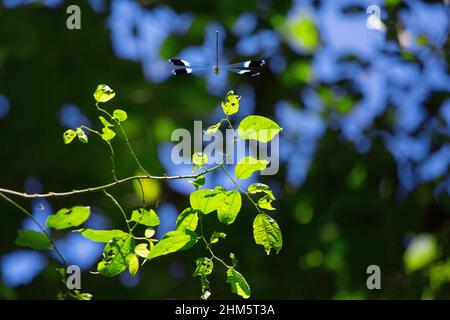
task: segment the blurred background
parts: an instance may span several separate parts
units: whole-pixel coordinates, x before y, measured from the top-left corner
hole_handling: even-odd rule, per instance
[[[152,174],[182,174],[192,171],[192,166],[174,166],[170,160],[172,130],[179,128],[193,129],[194,119],[212,126],[221,116],[220,101],[229,89],[242,95],[241,110],[233,122],[253,113],[273,118],[284,128],[280,137],[280,170],[277,175],[252,178],[270,185],[277,197],[275,217],[284,233],[284,247],[278,255],[267,256],[252,238],[252,223],[255,213],[246,200],[235,224],[225,227],[208,215],[207,228],[227,232],[228,238],[216,247],[219,256],[235,251],[240,269],[251,286],[253,299],[337,299],[450,298],[450,140],[449,1],[350,0],[336,1],[289,0],[205,1],[99,0],[83,1],[41,0],[0,0],[0,187],[29,192],[63,191],[98,185],[112,180],[107,145],[91,136],[90,144],[62,144],[63,130],[84,124],[99,128],[92,94],[99,82],[108,84],[118,93],[108,106],[127,110],[129,118],[124,124],[139,159]],[[98,299],[198,299],[201,293],[199,279],[191,276],[196,258],[206,254],[200,245],[187,252],[168,255],[146,264],[134,278],[125,271],[119,278],[107,278],[89,273],[101,257],[102,246],[71,232],[52,233],[69,262],[82,266],[82,289]],[[5,201],[0,201],[0,299],[54,299],[60,286],[53,255],[14,246],[17,229],[36,229],[32,222]],[[94,211],[86,226],[93,228],[124,228],[120,213],[101,192],[79,196],[31,200],[16,198],[42,222],[59,208],[90,204]],[[260,77],[249,78],[231,74],[171,77],[167,58],[181,57],[200,62],[214,62],[214,31],[220,31],[220,57],[222,64],[260,57],[268,60]],[[158,236],[174,228],[178,212],[189,206],[188,195],[195,188],[184,181],[168,183],[144,182],[147,205],[156,206],[161,219]],[[128,211],[140,205],[138,187],[130,182],[110,190]],[[119,178],[138,173],[121,137],[113,141],[116,150]],[[212,298],[234,298],[225,280],[225,271],[217,265],[211,280]],[[375,264],[381,268],[381,290],[366,289],[366,267]],[[68,30],[66,8],[73,3],[81,7],[81,30]],[[219,172],[207,176],[208,186],[220,184],[229,188],[229,181]]]

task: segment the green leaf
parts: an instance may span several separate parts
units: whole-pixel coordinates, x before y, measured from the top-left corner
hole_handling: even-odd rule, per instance
[[[211,274],[213,270],[214,266],[213,260],[209,258],[205,257],[201,257],[196,260],[196,268],[193,274],[193,277],[201,276],[205,276]]]
[[[232,264],[234,268],[236,268],[238,264],[238,261],[234,253],[230,253],[230,259],[232,260]]]
[[[102,122],[103,126],[107,128],[114,127],[114,125],[107,121],[103,116],[99,116],[100,121]]]
[[[69,129],[65,131],[63,135],[64,143],[67,144],[71,143],[73,140],[77,135],[75,131],[71,129]]]
[[[104,257],[103,260],[98,263],[97,267],[97,271],[101,274],[105,276],[112,277],[118,275],[128,268],[129,262],[133,255],[135,247],[134,240],[131,236],[128,236],[120,239],[116,238],[112,239],[105,247],[103,253]]]
[[[123,122],[127,120],[127,113],[123,110],[119,109],[115,109],[113,113],[113,118],[119,121],[119,122]]]
[[[210,297],[211,293],[209,280],[208,280],[206,276],[201,276],[201,280],[202,292],[201,298],[202,300],[206,300]]]
[[[181,231],[169,231],[151,250],[147,257],[150,260],[160,256],[165,255],[176,252],[182,250],[188,250],[197,242],[198,238],[195,232],[189,230],[185,230]]]
[[[124,237],[128,235],[127,233],[121,230],[114,229],[112,230],[103,230],[85,229],[82,229],[78,230],[74,230],[77,232],[81,232],[81,233],[84,237],[97,242],[108,242],[114,238],[120,238]]]
[[[15,241],[15,244],[19,246],[27,247],[38,250],[45,250],[50,249],[51,245],[50,241],[46,234],[32,230],[18,230],[18,236]]]
[[[84,143],[88,143],[88,138],[86,134],[85,133],[82,128],[77,128],[76,131],[76,133],[80,142]]]
[[[242,98],[238,95],[235,95],[233,91],[229,91],[226,96],[225,101],[221,104],[224,114],[229,116],[230,115],[237,113],[239,109],[239,100]]]
[[[206,133],[207,135],[211,135],[218,131],[220,128],[221,124],[223,120],[220,121],[220,122],[216,124],[209,127],[208,128],[206,131]]]
[[[200,211],[204,214],[208,214],[216,210],[220,205],[220,203],[223,199],[223,191],[224,189],[220,187],[216,187],[215,189],[204,189],[195,191],[191,193],[190,198],[190,203],[192,208]]]
[[[196,189],[200,189],[199,188],[204,186],[205,182],[205,177],[202,175],[199,176],[194,179],[196,180],[191,181],[187,181],[190,183],[194,185]]]
[[[248,188],[248,192],[251,194],[261,193],[262,192],[266,194],[271,198],[269,199],[275,200],[275,198],[269,186],[265,184],[261,183],[252,183]]]
[[[210,244],[213,244],[218,242],[220,238],[224,239],[226,238],[226,234],[221,232],[218,232],[214,231],[211,236],[210,239]]]
[[[142,243],[137,245],[136,246],[134,252],[139,256],[146,259],[150,251],[148,248],[148,244],[146,243]]]
[[[97,86],[96,90],[93,95],[94,95],[95,100],[98,102],[106,102],[114,98],[115,94],[114,90],[109,87],[110,86],[103,84],[101,84]]]
[[[86,206],[76,206],[69,209],[65,208],[61,209],[54,214],[48,217],[46,223],[47,226],[54,229],[59,230],[65,229],[78,226],[85,222],[89,217],[91,212],[90,211],[90,207]]]
[[[128,266],[129,272],[132,276],[135,276],[137,273],[139,269],[139,260],[136,254],[131,254],[129,258]]]
[[[230,284],[232,292],[239,295],[243,298],[245,299],[249,298],[251,294],[251,290],[250,287],[244,277],[237,271],[232,267],[230,267],[227,271],[227,275],[226,282]]]
[[[188,208],[184,210],[183,210],[178,217],[176,223],[176,230],[182,231],[184,230],[188,230],[195,231],[197,227],[198,221],[198,211],[192,208]]]
[[[103,127],[105,128],[102,128],[102,132],[101,136],[103,140],[108,141],[112,140],[116,135],[116,133],[112,130],[107,127]]]
[[[133,210],[131,219],[129,220],[147,226],[154,227],[159,226],[160,222],[159,218],[154,210],[150,209],[151,210],[146,210],[141,208],[138,210]]]
[[[242,139],[246,140],[251,139],[260,141],[265,143],[271,141],[282,129],[277,123],[265,117],[254,115],[245,118],[241,121],[238,127],[238,134]]]
[[[242,203],[242,199],[239,191],[234,190],[223,192],[223,200],[219,203],[219,207],[217,208],[218,218],[220,222],[228,225],[234,222],[241,208]]]
[[[146,228],[145,232],[144,233],[145,238],[149,239],[153,237],[155,234],[155,229],[151,228]]]
[[[273,207],[271,203],[272,203],[273,200],[272,199],[269,195],[265,195],[265,196],[258,200],[258,206],[263,209],[270,210],[275,210],[277,209]]]
[[[200,170],[202,166],[206,164],[208,160],[208,158],[206,154],[201,152],[197,152],[192,155],[192,160],[194,167],[194,172],[196,168]]]
[[[265,214],[258,214],[255,218],[253,224],[253,229],[255,242],[263,246],[268,256],[272,248],[278,253],[281,249],[283,244],[281,231],[278,225],[274,219],[269,216]]]
[[[249,156],[242,158],[238,163],[235,168],[235,175],[237,179],[246,179],[250,177],[255,171],[264,170],[267,166],[269,162],[266,160],[257,160],[257,159],[250,156]]]
[[[427,266],[437,259],[438,259],[441,251],[438,245],[438,241],[434,235],[425,233],[426,234],[420,234],[410,239],[409,244],[405,252],[404,251],[403,259],[406,271],[409,273],[419,270]]]

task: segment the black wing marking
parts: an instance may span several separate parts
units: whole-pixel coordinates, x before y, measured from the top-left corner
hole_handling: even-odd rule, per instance
[[[227,69],[230,71],[240,75],[244,75],[252,77],[259,76],[260,74],[260,72],[256,70],[247,69],[231,68],[232,69]]]
[[[232,64],[225,66],[225,68],[230,69],[245,69],[258,68],[262,67],[265,63],[265,60],[248,60],[250,61],[246,61],[238,63]]]
[[[176,69],[172,70],[172,74],[176,75],[187,74],[192,74],[193,70],[192,68],[178,68],[180,69]]]

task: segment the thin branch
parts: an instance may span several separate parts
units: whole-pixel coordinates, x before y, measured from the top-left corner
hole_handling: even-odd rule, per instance
[[[21,211],[31,219],[46,236],[51,244],[55,250],[55,251],[60,258],[63,265],[67,266],[67,262],[62,253],[57,247],[55,243],[49,234],[45,229],[39,222],[30,212],[14,201],[5,195],[1,192],[0,191],[0,196],[2,197],[13,205]]]
[[[110,194],[105,190],[103,190],[103,191],[107,197],[108,196],[119,209],[121,212],[125,221],[129,232],[131,232],[131,228],[126,214],[124,210],[117,200]]]
[[[76,195],[95,192],[100,191],[134,180],[139,179],[143,180],[147,179],[160,180],[169,180],[194,179],[209,172],[213,171],[221,167],[222,163],[211,168],[205,170],[199,173],[191,175],[182,175],[170,176],[164,175],[160,176],[146,175],[137,175],[124,178],[113,182],[98,186],[64,192],[56,192],[29,194],[3,188],[0,188],[0,192],[25,198],[41,198],[58,197]]]

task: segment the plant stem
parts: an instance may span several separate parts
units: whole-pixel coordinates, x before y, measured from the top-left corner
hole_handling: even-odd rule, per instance
[[[45,229],[30,212],[14,201],[1,192],[0,191],[0,196],[4,198],[5,200],[9,202],[21,211],[31,219],[46,236],[53,247],[58,256],[61,258],[61,262],[62,262],[64,266],[67,266],[67,261],[64,257],[62,253],[57,247],[55,243],[49,234]]]
[[[140,179],[143,180],[147,179],[160,180],[173,180],[190,179],[194,179],[200,176],[216,170],[222,166],[222,163],[209,169],[207,169],[199,173],[191,175],[186,175],[166,176],[168,175],[157,176],[137,175],[128,177],[102,185],[96,187],[92,187],[64,192],[51,192],[39,194],[32,194],[24,193],[4,188],[0,188],[0,192],[26,198],[43,198],[76,195],[100,191],[134,180]]]
[[[117,200],[110,194],[105,190],[103,190],[106,196],[108,196],[119,209],[120,210],[127,225],[127,227],[130,233],[131,233],[131,229],[125,212]]]

